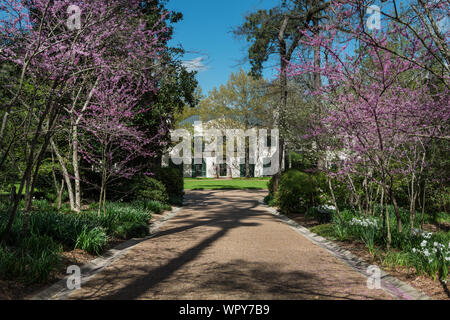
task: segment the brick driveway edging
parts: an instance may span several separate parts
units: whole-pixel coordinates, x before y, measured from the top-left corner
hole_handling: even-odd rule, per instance
[[[266,205],[263,200],[259,200],[260,204],[280,221],[286,224],[312,242],[320,246],[352,268],[366,277],[368,277],[366,272],[370,265],[349,251],[338,246],[337,244],[318,235],[305,228],[286,216],[280,213],[275,209]],[[396,278],[381,270],[381,288],[398,299],[409,300],[433,300],[422,292],[414,288],[408,284]]]

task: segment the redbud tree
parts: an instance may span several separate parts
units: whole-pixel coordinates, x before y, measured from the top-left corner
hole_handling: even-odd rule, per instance
[[[30,207],[35,182],[39,173],[39,169],[54,134],[71,123],[73,132],[77,133],[76,127],[82,122],[85,113],[92,109],[94,105],[103,108],[117,108],[124,110],[133,105],[142,94],[156,90],[158,77],[162,68],[158,63],[159,57],[165,50],[158,38],[165,29],[158,27],[158,21],[155,26],[147,26],[141,17],[140,0],[120,0],[114,1],[100,0],[84,1],[60,0],[56,1],[44,0],[21,1],[17,0],[2,0],[0,4],[0,61],[14,66],[18,71],[19,76],[7,84],[3,84],[10,94],[6,102],[2,103],[2,118],[0,130],[0,157],[11,156],[5,132],[12,126],[11,115],[20,111],[33,125],[28,127],[17,141],[26,146],[24,166],[19,178],[20,182],[18,190],[13,187],[9,221],[5,234],[10,230],[18,208],[21,194],[26,190],[26,210]],[[121,102],[120,107],[112,106],[100,98],[101,90],[107,88],[111,103]],[[77,151],[86,149],[78,145],[79,139],[74,135],[74,162],[78,161]],[[111,128],[119,125],[116,119],[109,124]],[[127,96],[120,89],[127,84]],[[84,121],[84,130],[88,131],[88,122]],[[106,116],[103,121],[111,121]],[[73,16],[77,11],[81,15]],[[134,99],[129,99],[130,95],[134,95]],[[124,139],[130,135],[124,135]]]
[[[426,159],[430,142],[435,139],[448,139],[448,122],[450,115],[448,84],[448,32],[435,27],[435,21],[444,16],[444,1],[436,1],[431,4],[420,1],[410,10],[401,13],[395,2],[381,14],[385,25],[379,30],[368,28],[365,13],[372,1],[330,1],[327,8],[322,14],[328,17],[319,27],[302,30],[304,36],[301,41],[303,47],[320,48],[322,59],[320,67],[301,55],[298,61],[290,65],[289,75],[321,74],[322,86],[311,91],[321,109],[310,136],[318,141],[326,159],[339,158],[337,171],[330,170],[330,166],[323,168],[332,176],[343,180],[355,176],[362,176],[382,189],[384,199],[389,198],[394,206],[398,231],[402,232],[402,224],[394,186],[399,180],[407,178],[410,182],[411,215],[415,215],[414,204],[418,196],[414,190],[427,168]],[[350,179],[351,191],[356,191]],[[412,216],[411,227],[415,221]]]

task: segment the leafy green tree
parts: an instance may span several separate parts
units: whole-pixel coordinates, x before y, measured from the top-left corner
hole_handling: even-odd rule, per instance
[[[267,91],[269,87],[267,80],[254,78],[242,69],[240,71],[231,74],[226,84],[212,90],[207,97],[201,100],[198,108],[194,110],[195,112],[190,111],[184,115],[186,119],[195,115],[199,115],[197,119],[207,123],[212,127],[223,130],[230,129],[241,129],[245,131],[254,128],[269,128],[271,125],[271,120],[268,101]],[[248,151],[246,155],[247,158],[245,171],[248,178],[250,174]],[[248,150],[248,141],[246,141],[246,146]]]
[[[286,71],[290,61],[296,51],[299,47],[301,38],[303,37],[302,29],[312,29],[317,33],[322,11],[328,4],[324,1],[300,0],[286,0],[281,2],[280,5],[268,10],[260,10],[247,16],[243,25],[234,30],[234,34],[239,37],[244,37],[251,45],[248,52],[248,57],[252,66],[251,73],[255,76],[261,76],[263,68],[263,64],[268,61],[271,56],[275,55],[279,58],[280,70],[280,102],[276,112],[276,126],[280,128],[284,127],[286,118],[285,111],[287,107],[288,99],[288,84]],[[280,165],[282,161],[284,154],[284,138],[281,134],[280,138]],[[314,60],[316,65],[320,65],[320,52],[318,48],[314,50]],[[274,180],[274,189],[277,190],[282,168],[281,164],[280,169]],[[315,83],[316,87],[320,87],[320,74],[315,74]]]

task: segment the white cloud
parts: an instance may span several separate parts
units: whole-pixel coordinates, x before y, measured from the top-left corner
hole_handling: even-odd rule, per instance
[[[200,57],[190,60],[183,61],[182,64],[188,71],[197,71],[199,72],[208,70],[209,68],[205,63],[205,57]]]

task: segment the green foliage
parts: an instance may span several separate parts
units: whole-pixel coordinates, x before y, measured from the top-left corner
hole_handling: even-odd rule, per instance
[[[334,224],[333,222],[333,229],[336,239],[340,240],[338,241],[343,241],[352,239],[352,236],[347,224],[339,222],[335,222]]]
[[[285,172],[280,180],[277,193],[275,196],[275,201],[281,212],[285,213],[304,212],[310,207],[314,205],[318,199],[317,198],[318,191],[312,176],[297,170],[292,169]]]
[[[183,173],[180,169],[174,168],[159,168],[156,173],[156,178],[163,183],[165,187],[169,197],[169,203],[175,205],[182,205],[183,201],[184,193],[184,182]]]
[[[117,237],[121,239],[139,238],[143,238],[149,234],[148,227],[147,223],[132,221],[128,221],[130,222],[125,222],[120,225],[116,228],[115,235]]]
[[[19,246],[13,250],[6,248],[0,246],[0,274],[3,279],[18,279],[28,284],[46,282],[57,270],[60,265],[60,260],[59,255],[61,251],[61,247],[48,236],[42,236],[32,235],[20,241]]]
[[[141,226],[146,225],[148,230],[148,224],[151,218],[151,208],[147,209],[145,204],[138,202],[130,204],[124,203],[107,203],[106,210],[106,215],[98,215],[94,205],[91,211],[79,214],[74,213],[64,214],[56,211],[50,207],[34,212],[30,215],[30,229],[32,234],[47,236],[69,248],[74,248],[82,233],[89,233],[92,229],[99,228],[103,228],[108,236],[115,236],[121,225],[132,223]],[[19,212],[12,228],[8,242],[8,244],[15,246],[19,244],[21,238],[23,225],[23,213]],[[7,220],[5,215],[0,215],[0,233],[4,230]],[[153,208],[159,210],[162,208],[167,209],[166,205],[154,203]],[[123,237],[123,231],[120,236]]]
[[[23,221],[23,217],[19,214],[14,221],[11,228],[9,236],[6,240],[6,244],[9,245],[15,246],[15,245],[19,244],[22,237]],[[0,214],[0,235],[1,235],[5,232],[6,226],[8,222],[8,216],[5,214]]]
[[[322,224],[329,223],[333,220],[334,210],[330,209],[325,206],[318,206],[316,207],[309,207],[306,212],[305,217],[309,218],[310,219],[314,219],[318,221],[318,222]]]
[[[379,224],[378,220],[374,218],[366,218],[363,217],[359,218],[355,218],[351,220],[348,224],[348,230],[351,235],[357,239],[363,241],[366,246],[373,255],[374,252],[376,238],[377,240],[382,234],[382,229]]]
[[[36,210],[29,216],[30,236],[23,240],[23,212],[19,211],[14,223],[7,243],[8,247],[0,247],[0,277],[4,279],[17,279],[27,283],[46,282],[59,266],[62,245],[70,249],[79,248],[93,254],[99,254],[107,247],[109,237],[116,237],[124,239],[145,237],[149,232],[149,224],[152,210],[159,211],[170,207],[159,202],[151,201],[147,204],[143,202],[128,203],[107,203],[105,215],[98,216],[94,205],[91,211],[79,214],[72,213],[66,214],[58,212],[44,200],[36,200],[33,206]],[[0,234],[5,229],[8,216],[0,213]]]
[[[396,197],[397,203],[400,207],[408,207],[409,205],[408,190],[408,185],[409,181],[403,177],[399,177],[395,182],[393,186],[393,191]]]
[[[63,214],[56,211],[46,211],[42,211],[34,212],[30,217],[30,227],[33,233],[50,236],[52,238],[56,241],[61,243],[67,247],[74,248],[74,247],[79,236],[85,229],[92,229],[99,225],[100,222],[97,216],[92,214]]]
[[[139,200],[151,200],[158,201],[162,203],[167,203],[169,199],[169,196],[167,192],[164,184],[160,181],[150,177],[145,177],[141,180],[140,178],[139,189],[137,192]]]
[[[108,237],[104,229],[100,227],[96,227],[90,230],[88,228],[84,228],[77,238],[76,242],[75,247],[86,251],[90,253],[98,255],[101,253],[108,243]]]
[[[430,194],[431,200],[431,202],[433,206],[435,211],[441,211],[446,210],[448,213],[450,210],[450,186],[444,186],[446,187],[438,188],[434,189],[432,193]]]
[[[450,243],[448,240],[442,243],[438,241],[438,239],[431,234],[424,234],[419,245],[411,249],[410,254],[410,259],[418,274],[423,274],[425,273],[431,276],[436,280],[438,278],[444,281],[447,281],[448,275],[448,271],[450,264]]]
[[[245,39],[251,44],[248,51],[248,57],[252,66],[251,71],[252,76],[261,77],[263,69],[263,64],[268,60],[271,55],[279,53],[280,49],[278,48],[279,40],[280,24],[284,18],[284,14],[289,14],[295,16],[303,14],[304,10],[303,6],[300,2],[296,2],[294,7],[284,11],[282,5],[268,10],[259,10],[250,14],[245,17],[245,22],[234,31],[234,34]],[[296,38],[299,32],[298,23],[295,19],[290,19],[285,30],[284,38],[292,40]],[[299,45],[295,40],[293,46]]]
[[[141,201],[142,205],[143,206],[145,210],[153,212],[158,214],[161,213],[166,210],[171,210],[171,208],[169,205],[162,203],[158,201],[150,200],[144,200],[146,201]]]
[[[332,179],[332,185],[337,205],[340,208],[345,208],[349,207],[348,199],[349,197],[350,192],[347,185],[341,181],[340,181],[336,179]],[[328,185],[323,185],[322,184],[321,189],[324,194],[323,196],[326,203],[331,203],[333,202],[329,188],[328,183],[324,182]]]
[[[275,200],[273,196],[273,195],[270,194],[268,195],[264,198],[264,203],[269,206],[272,206],[270,207],[277,205],[275,204]]]
[[[445,212],[438,212],[434,214],[433,219],[436,222],[441,224],[446,223],[450,224],[450,214]]]
[[[315,226],[311,228],[311,231],[321,236],[329,239],[333,239],[335,238],[335,234],[334,225],[332,224],[320,224],[322,225]]]
[[[272,198],[273,199],[275,195],[274,188],[274,177],[272,176],[269,181],[268,186],[269,194]]]
[[[48,193],[55,193],[55,188],[53,179],[52,174],[52,168],[51,163],[47,162],[46,162],[41,165],[37,179],[35,182],[35,188],[37,189],[38,193],[44,195]]]
[[[391,251],[386,252],[383,258],[383,264],[387,266],[410,266],[415,268],[418,274],[427,274],[436,279],[446,280],[448,277],[448,272],[450,257],[450,232],[444,232],[442,231],[434,233],[424,232],[417,229],[411,229],[409,225],[405,222],[403,232],[397,232],[395,217],[391,216],[389,221],[391,232]],[[378,216],[372,217],[367,217],[350,210],[343,210],[341,213],[343,221],[342,223],[334,213],[331,224],[322,224],[311,229],[314,232],[325,237],[342,241],[349,240],[355,240],[363,242],[373,255],[377,250],[376,245],[384,247],[386,243],[382,220]],[[308,216],[315,215],[314,207],[308,211]],[[407,210],[402,210],[402,220],[408,218],[403,216]]]
[[[136,202],[132,204],[120,203],[107,203],[106,210],[106,215],[101,215],[98,219],[99,226],[105,228],[108,235],[113,236],[118,236],[123,237],[123,234],[121,226],[132,223],[138,225],[147,225],[147,234],[148,232],[148,224],[151,218],[151,212],[145,209],[144,205],[140,202]]]
[[[292,152],[288,155],[290,156],[290,161],[293,169],[296,169],[301,171],[310,170],[317,168],[317,161],[316,159],[312,159],[307,155],[294,152]]]
[[[402,266],[407,267],[412,265],[411,257],[409,253],[408,252],[400,251],[389,251],[384,255],[382,263],[384,266],[391,267]]]
[[[0,247],[0,272],[1,278],[6,279],[7,279],[21,275],[21,265],[13,251],[8,249],[1,246]]]

